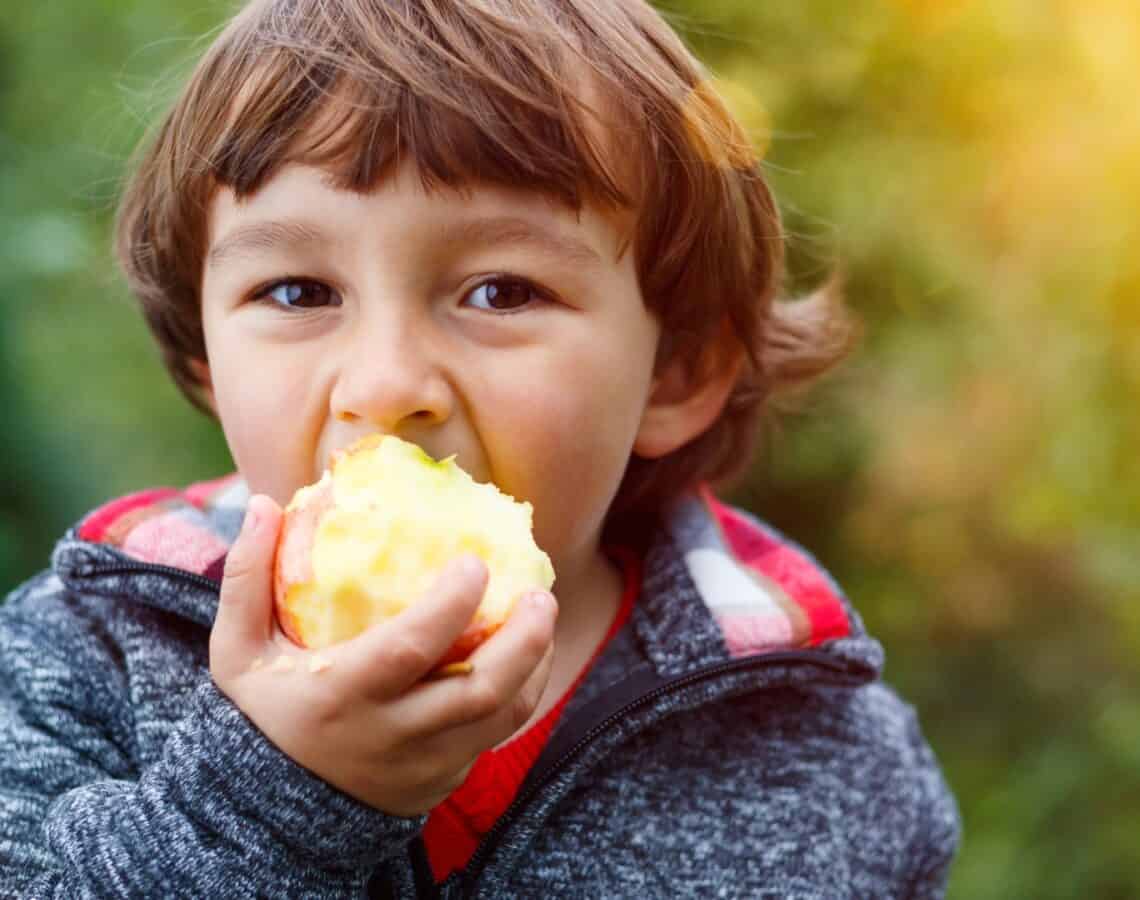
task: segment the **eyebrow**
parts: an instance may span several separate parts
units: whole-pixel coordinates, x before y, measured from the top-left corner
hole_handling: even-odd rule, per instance
[[[483,245],[508,244],[523,245],[563,258],[569,262],[586,266],[596,266],[602,262],[601,256],[583,240],[547,228],[529,219],[510,215],[504,215],[455,221],[445,225],[438,234],[441,243]]]
[[[516,216],[503,215],[450,222],[437,231],[434,239],[442,244],[459,245],[466,244],[484,246],[499,244],[526,245],[578,265],[595,266],[602,262],[601,256],[584,241],[546,228],[528,219]],[[308,246],[327,247],[335,241],[318,227],[299,220],[286,219],[252,223],[237,227],[223,237],[210,249],[207,259],[208,268],[217,268],[234,258],[254,254],[260,251],[286,251]]]
[[[259,251],[287,250],[314,245],[325,246],[331,243],[331,239],[320,229],[298,220],[288,220],[256,222],[235,228],[213,246],[208,253],[207,264],[208,268],[217,268],[233,258],[255,254]]]

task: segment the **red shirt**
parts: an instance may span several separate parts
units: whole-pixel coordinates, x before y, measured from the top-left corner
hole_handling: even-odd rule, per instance
[[[629,551],[617,550],[614,554],[623,569],[624,589],[618,612],[608,631],[587,664],[567,691],[542,719],[504,745],[480,754],[462,785],[430,813],[423,833],[423,837],[435,880],[442,883],[452,872],[465,868],[480,841],[510,805],[527,774],[543,750],[564,708],[600,653],[628,619],[640,587],[640,561]]]

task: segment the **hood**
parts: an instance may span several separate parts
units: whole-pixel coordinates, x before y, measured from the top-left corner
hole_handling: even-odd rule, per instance
[[[646,654],[662,674],[721,661],[792,649],[818,648],[871,675],[882,665],[882,648],[866,635],[862,622],[833,579],[806,551],[752,515],[722,503],[706,487],[680,498],[667,517],[667,529],[656,537],[645,559],[642,592],[630,621]],[[126,598],[171,612],[207,627],[213,623],[226,553],[237,537],[249,498],[249,488],[237,474],[179,489],[159,488],[119,498],[84,516],[57,545],[52,560],[54,571],[75,591]]]

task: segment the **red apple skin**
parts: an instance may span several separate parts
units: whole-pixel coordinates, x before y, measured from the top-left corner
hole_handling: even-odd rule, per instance
[[[276,549],[274,563],[274,605],[279,625],[287,637],[302,648],[306,646],[299,623],[286,602],[289,588],[293,585],[306,583],[314,579],[311,552],[320,520],[326,511],[333,506],[332,482],[327,482],[319,488],[307,503],[300,505],[290,505],[285,511]]]
[[[466,628],[460,636],[445,653],[435,668],[437,669],[450,664],[467,660],[471,653],[499,629],[500,624],[491,624],[477,617]]]
[[[311,552],[321,518],[334,504],[331,480],[317,490],[302,504],[290,504],[285,511],[276,549],[274,563],[274,605],[277,619],[282,632],[296,645],[307,648],[300,623],[287,603],[290,586],[308,582],[314,579]],[[473,651],[499,629],[502,623],[490,622],[478,613],[436,664],[435,669],[466,660]]]

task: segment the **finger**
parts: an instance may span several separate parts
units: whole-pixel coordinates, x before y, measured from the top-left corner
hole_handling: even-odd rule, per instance
[[[339,651],[346,672],[363,680],[365,690],[375,696],[390,698],[401,694],[428,674],[462,633],[475,614],[486,588],[488,577],[486,566],[480,558],[472,554],[464,554],[447,565],[431,588],[419,599],[395,617],[372,628],[343,644]]]
[[[219,606],[210,637],[211,670],[218,674],[230,674],[247,668],[250,657],[262,651],[273,630],[272,566],[275,547],[282,516],[280,509],[272,499],[262,494],[250,498],[241,532],[227,555],[220,593]]]
[[[436,747],[441,755],[454,760],[454,765],[460,765],[464,760],[477,758],[479,754],[502,745],[520,734],[540,708],[548,684],[554,657],[552,646],[516,695],[493,714],[482,719],[437,731],[423,732],[428,736],[419,740],[424,752],[431,752]]]
[[[453,732],[453,737],[457,742],[476,748],[478,752],[497,747],[516,736],[526,728],[540,707],[546,693],[554,658],[554,647],[553,642],[522,687],[498,712],[488,718],[457,727]]]
[[[534,710],[546,686],[553,658],[553,640],[557,605],[548,593],[523,596],[505,625],[476,650],[470,659],[474,670],[468,675],[425,684],[408,694],[399,716],[412,732],[427,734],[479,722],[491,722],[487,734],[500,734],[502,740],[523,725]]]

